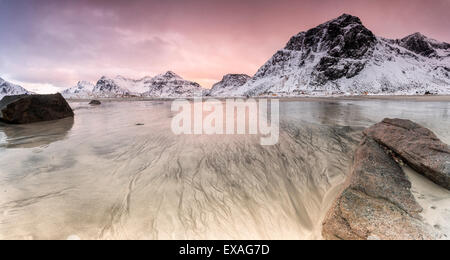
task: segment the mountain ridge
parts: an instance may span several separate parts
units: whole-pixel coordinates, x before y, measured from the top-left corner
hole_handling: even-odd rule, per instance
[[[450,69],[450,45],[416,33],[401,39],[395,40],[386,39],[376,36],[364,26],[358,17],[345,14],[337,18],[326,22],[306,31],[294,35],[283,48],[275,53],[256,73],[249,82],[236,90],[226,94],[230,96],[265,96],[336,95],[362,95],[366,94],[385,95],[426,94],[424,93],[450,94],[450,80],[449,75]]]
[[[33,93],[20,86],[9,82],[0,77],[0,101],[4,96],[17,95],[27,94],[31,94]]]
[[[202,93],[206,91],[198,83],[186,80],[177,74],[171,71],[167,71],[154,77],[146,76],[139,79],[132,79],[121,76],[112,77],[103,76],[94,84],[87,82],[81,81],[74,87],[65,90],[61,93],[67,98],[115,98],[136,96],[141,97],[190,97],[197,93]]]

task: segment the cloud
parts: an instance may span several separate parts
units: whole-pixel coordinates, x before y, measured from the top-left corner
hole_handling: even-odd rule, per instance
[[[401,1],[361,1],[352,0],[334,1],[328,0],[318,1],[306,0],[302,1],[234,0],[225,1],[193,0],[174,1],[160,0],[143,1],[101,0],[90,1],[48,0],[33,1],[19,0],[0,0],[0,30],[2,39],[0,43],[0,72],[26,84],[42,84],[62,89],[75,85],[78,80],[96,81],[101,75],[114,76],[118,74],[129,77],[142,77],[172,70],[188,79],[196,81],[208,87],[227,73],[246,73],[252,75],[277,50],[283,47],[290,37],[300,31],[308,29],[345,12],[360,16],[365,24],[378,35],[395,38],[417,31],[438,39],[450,41],[448,30],[450,23],[448,16],[449,2],[444,0],[426,1],[419,0]]]

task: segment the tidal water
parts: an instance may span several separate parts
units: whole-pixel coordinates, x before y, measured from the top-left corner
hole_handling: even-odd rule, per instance
[[[246,135],[174,135],[171,130],[171,121],[175,114],[170,109],[170,102],[149,101],[137,102],[104,102],[101,106],[92,107],[85,103],[70,103],[75,113],[75,118],[51,122],[17,126],[0,125],[0,239],[276,239],[320,239],[321,220],[349,171],[354,150],[360,141],[362,130],[386,117],[411,119],[431,129],[446,143],[450,143],[450,102],[383,100],[332,100],[326,101],[280,101],[281,126],[279,144],[272,146],[261,146],[258,136]]]

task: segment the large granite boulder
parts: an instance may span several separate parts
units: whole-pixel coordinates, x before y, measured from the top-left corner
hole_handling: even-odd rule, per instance
[[[439,140],[437,136],[431,131],[409,120],[395,119],[384,119],[383,121],[365,130],[364,134],[390,149],[412,168],[418,172],[424,175],[437,184],[450,190],[450,147],[446,144]]]
[[[450,153],[449,146],[441,142],[433,132],[409,120],[395,119],[384,119],[383,121],[365,130],[363,140],[355,155],[351,174],[345,185],[343,193],[337,198],[324,220],[322,234],[325,239],[369,239],[400,240],[441,239],[443,235],[424,222],[420,214],[423,209],[416,201],[411,191],[411,184],[399,164],[403,162],[441,186],[450,189],[449,173]]]
[[[0,102],[0,120],[6,123],[15,124],[23,124],[55,120],[74,116],[72,109],[60,93],[56,94],[48,95],[28,95],[6,96]]]
[[[337,199],[328,213],[323,223],[322,235],[326,239],[364,240],[369,239],[396,240],[408,240],[435,239],[437,235],[430,226],[422,222],[419,214],[422,210],[421,206],[417,203],[411,191],[411,184],[404,172],[387,151],[372,139],[366,137],[356,152],[352,172],[345,189],[341,196]]]

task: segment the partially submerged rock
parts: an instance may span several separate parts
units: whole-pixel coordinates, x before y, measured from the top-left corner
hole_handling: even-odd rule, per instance
[[[418,172],[424,175],[437,184],[450,190],[450,147],[446,144],[439,140],[437,136],[431,131],[409,120],[395,119],[384,119],[383,121],[365,130],[364,134],[390,149],[412,168]]]
[[[0,121],[12,124],[23,124],[55,120],[74,116],[72,109],[60,93],[56,94],[48,95],[28,95],[6,96],[0,102]]]
[[[417,216],[423,210],[416,201],[411,191],[411,183],[402,169],[384,149],[373,140],[366,138],[356,152],[354,161],[352,174],[350,180],[350,188],[354,190],[361,191],[371,197],[378,198],[388,201],[413,216]]]
[[[423,209],[416,201],[411,191],[411,184],[403,170],[396,161],[397,156],[417,171],[426,176],[438,184],[448,189],[450,184],[449,173],[450,154],[448,145],[441,142],[433,132],[409,120],[393,119],[386,119],[364,131],[365,136],[355,155],[351,174],[341,195],[335,202],[324,219],[322,234],[325,239],[345,239],[352,240],[361,239],[408,240],[435,239],[440,238],[440,233],[424,222],[419,214]]]
[[[101,105],[101,101],[97,100],[94,100],[90,101],[89,105]]]
[[[406,212],[395,205],[382,199],[369,196],[363,192],[352,189],[346,189],[333,207],[323,227],[323,235],[325,239],[334,240],[430,240],[436,238],[431,228],[418,219],[412,217]]]
[[[375,238],[386,240],[411,239],[433,239],[435,235],[429,226],[421,222],[419,214],[422,210],[410,190],[411,184],[403,171],[381,146],[367,137],[356,152],[353,168],[347,187],[331,208],[324,221],[322,234],[325,239],[343,239],[348,240],[371,239]]]

